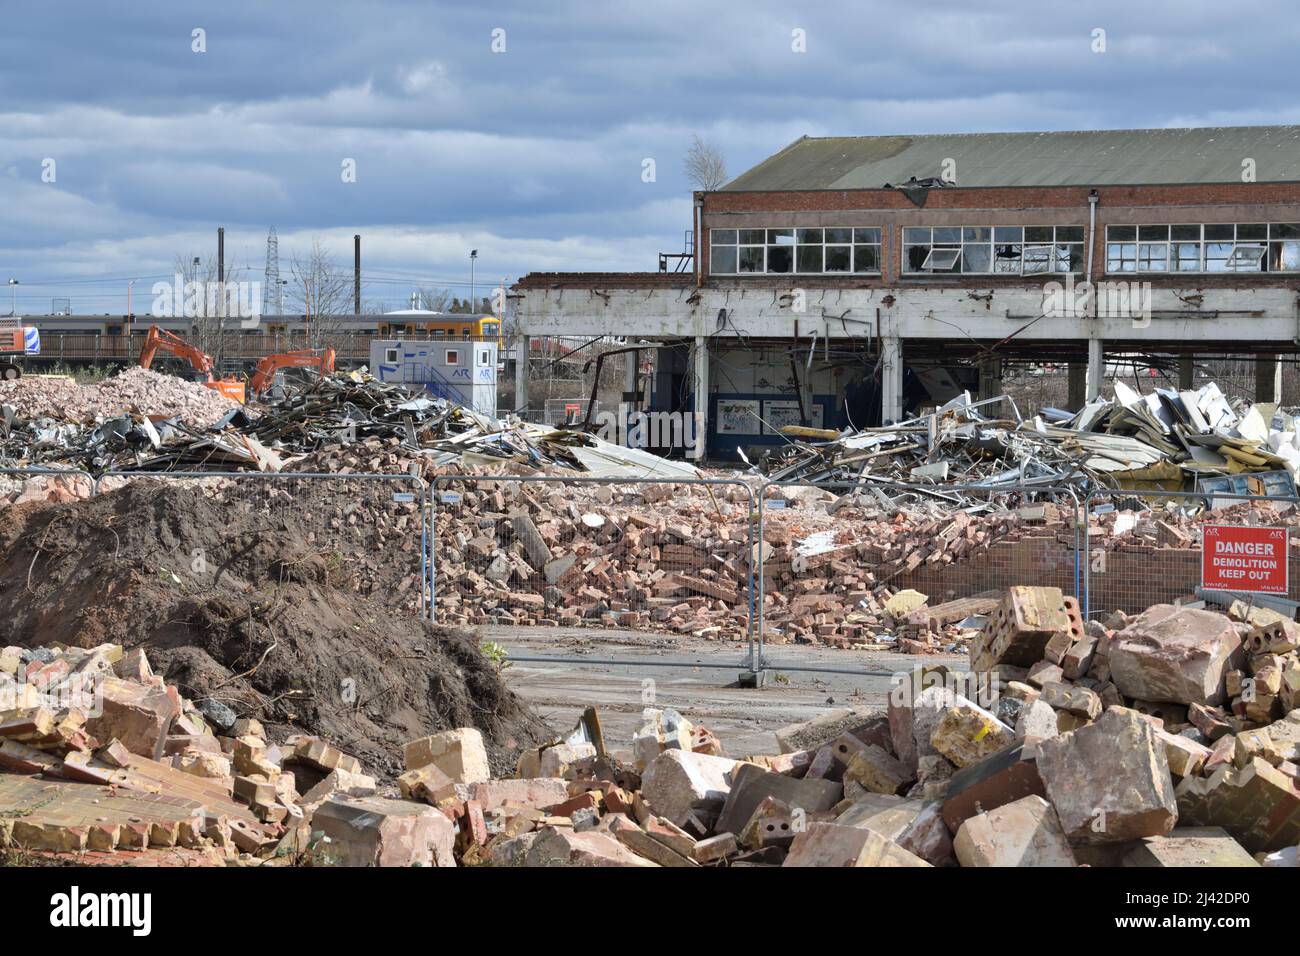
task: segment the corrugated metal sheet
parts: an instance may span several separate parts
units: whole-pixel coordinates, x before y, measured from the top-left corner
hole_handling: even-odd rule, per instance
[[[1071,186],[1230,183],[1242,182],[1243,159],[1254,159],[1258,183],[1300,181],[1300,125],[1209,128],[811,138],[805,136],[723,187],[723,191],[762,191],[816,189],[871,189],[903,184],[909,179],[941,178],[945,158],[955,160],[958,187],[1027,186]]]

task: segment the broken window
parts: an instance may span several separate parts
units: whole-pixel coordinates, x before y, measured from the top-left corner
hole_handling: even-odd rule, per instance
[[[1230,224],[1194,224],[1114,226],[1107,227],[1107,272],[1126,272],[1152,273],[1169,272],[1300,272],[1300,224],[1277,223]]]
[[[806,273],[880,273],[881,231],[879,227],[862,228],[840,227],[814,228],[785,227],[765,229],[711,229],[710,272],[717,275],[759,273],[770,274]]]
[[[959,272],[965,274],[998,274],[1027,275],[1081,271],[1084,227],[1080,226],[963,226],[959,227],[909,227],[904,229],[904,271],[912,273]]]

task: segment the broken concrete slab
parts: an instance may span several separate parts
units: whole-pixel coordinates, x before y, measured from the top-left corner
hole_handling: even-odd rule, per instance
[[[642,793],[646,801],[654,811],[679,826],[685,826],[693,808],[703,806],[720,812],[731,790],[731,775],[739,765],[735,760],[675,749],[664,751],[649,764],[642,779]]]
[[[1030,795],[987,812],[970,817],[960,827],[953,842],[954,853],[963,867],[1074,867],[1076,862],[1065,833],[1052,806],[1040,796]]]
[[[323,802],[312,815],[311,827],[323,833],[329,842],[322,847],[322,855],[332,864],[348,866],[454,866],[455,827],[443,813],[427,805],[379,797],[347,797],[335,795]]]
[[[1012,743],[1014,733],[991,713],[969,702],[963,702],[945,711],[932,733],[931,742],[934,749],[956,767],[962,768],[974,765]]]
[[[1241,769],[1228,765],[1221,766],[1208,777],[1187,777],[1177,787],[1177,804],[1180,822],[1193,826],[1221,826],[1250,853],[1269,852],[1300,843],[1300,781],[1283,773],[1257,756]]]
[[[730,787],[722,811],[715,828],[715,832],[729,832],[739,835],[762,800],[769,797],[775,797],[793,810],[799,810],[807,814],[829,809],[842,798],[842,786],[834,780],[795,778],[771,772],[752,764],[740,764],[731,775]]]
[[[941,813],[950,831],[955,834],[963,822],[978,813],[988,811],[1031,795],[1046,796],[1046,791],[1034,758],[1037,750],[1023,744],[1015,744],[977,764],[960,771],[952,777],[942,804]]]
[[[1163,747],[1158,744],[1151,724],[1135,712],[1108,709],[1095,723],[1038,744],[1036,764],[1051,803],[1072,843],[1098,844],[1124,842],[1147,836],[1168,835],[1178,818],[1173,785]]]
[[[458,728],[409,741],[403,746],[406,770],[417,770],[432,763],[455,782],[468,784],[485,782],[491,777],[486,750],[481,732],[475,728]]]
[[[929,866],[924,860],[870,830],[817,821],[809,822],[805,830],[797,834],[782,866],[788,867],[906,867]]]
[[[1198,609],[1158,603],[1139,615],[1113,637],[1109,652],[1110,678],[1123,695],[1141,700],[1210,705],[1220,704],[1224,699],[1224,679],[1230,660],[1243,641],[1235,625],[1223,615]]]
[[[631,851],[614,836],[592,830],[577,832],[565,827],[545,826],[535,834],[528,834],[531,838],[522,854],[522,865],[533,867],[543,866],[654,867],[660,865]]]
[[[1124,858],[1124,865],[1132,867],[1258,867],[1259,863],[1226,831],[1219,827],[1177,827],[1167,836],[1143,838]]]

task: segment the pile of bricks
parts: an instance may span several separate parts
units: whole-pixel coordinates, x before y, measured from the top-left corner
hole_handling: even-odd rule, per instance
[[[713,490],[687,485],[565,485],[504,480],[442,487],[436,507],[436,577],[439,620],[461,624],[494,623],[567,626],[590,624],[642,628],[723,638],[739,638],[745,634],[752,549],[747,496],[741,486],[720,486]]]
[[[919,654],[960,648],[974,632],[960,622],[992,608],[983,589],[931,605],[896,581],[917,566],[943,567],[970,559],[996,543],[1039,530],[1059,517],[1052,505],[976,516],[929,507],[887,512],[863,499],[811,498],[802,488],[797,507],[766,509],[762,545],[751,528],[748,493],[740,486],[548,484],[503,480],[437,486],[437,603],[440,619],[459,624],[495,623],[550,626],[605,625],[734,639],[745,635],[750,611],[750,575],[757,572],[760,547],[764,574],[763,614],[767,640],[773,643],[817,643],[833,647],[898,648]]]
[[[68,378],[45,378],[30,376],[11,381],[0,382],[0,402],[14,407],[20,420],[46,419],[83,423],[115,417],[129,411],[151,416],[176,417],[190,426],[204,426],[219,420],[238,404],[211,388],[173,376],[133,366],[114,376],[92,384],[80,385]]]

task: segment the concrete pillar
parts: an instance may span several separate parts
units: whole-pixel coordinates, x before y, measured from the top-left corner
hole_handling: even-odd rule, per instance
[[[1255,362],[1255,393],[1254,400],[1259,403],[1274,403],[1280,401],[1281,393],[1281,366],[1275,355],[1257,354]]]
[[[1069,362],[1068,366],[1067,391],[1067,410],[1074,411],[1081,409],[1086,402],[1086,364],[1078,362]]]
[[[979,374],[978,395],[978,400],[985,400],[995,398],[1003,394],[1002,381],[1002,360],[997,357],[985,356],[979,360],[978,369]]]
[[[903,358],[901,337],[887,337],[882,338],[882,422],[887,424],[899,421],[903,418]]]
[[[640,394],[638,388],[638,371],[640,351],[638,350],[622,354],[625,364],[624,377],[623,402],[629,405],[632,411],[638,410],[640,403]]]
[[[707,446],[708,421],[709,380],[710,361],[708,347],[708,338],[696,335],[694,351],[694,436],[695,442],[693,447],[687,450],[689,457],[702,457]]]
[[[528,404],[528,372],[530,349],[530,340],[528,336],[520,334],[515,336],[514,340],[515,368],[515,391],[514,408],[516,412],[522,416],[526,415]]]
[[[1099,339],[1089,339],[1088,344],[1088,357],[1086,391],[1086,397],[1089,401],[1098,397],[1101,393],[1105,375],[1105,366],[1103,342]]]

